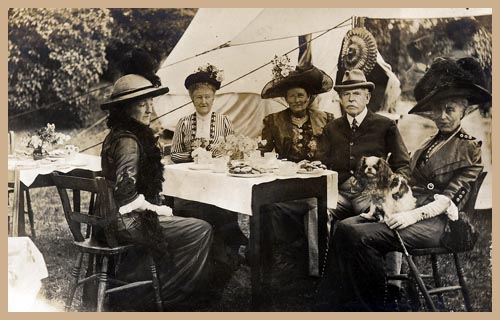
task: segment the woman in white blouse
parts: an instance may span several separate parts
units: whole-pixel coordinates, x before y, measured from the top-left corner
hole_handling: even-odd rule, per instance
[[[208,66],[200,67],[198,71],[188,76],[185,81],[185,86],[188,90],[196,111],[192,114],[180,119],[174,133],[171,154],[172,161],[177,163],[193,161],[191,153],[196,147],[203,147],[212,152],[212,157],[219,157],[223,154],[217,148],[217,143],[228,135],[233,134],[233,126],[228,117],[211,111],[216,91],[220,88],[222,79],[221,70],[210,64]],[[212,225],[214,232],[214,240],[211,253],[212,261],[216,261],[215,266],[221,267],[218,277],[230,276],[231,272],[226,267],[233,269],[240,263],[238,251],[240,246],[248,244],[248,240],[239,227],[237,213],[222,209],[215,206],[176,198],[174,202],[174,212],[175,216],[194,217],[207,221]]]
[[[177,125],[174,133],[171,151],[171,158],[173,162],[177,163],[193,161],[191,153],[196,147],[203,147],[212,152],[213,157],[218,157],[222,155],[216,146],[221,139],[233,133],[233,127],[231,122],[228,117],[211,111],[213,104],[216,90],[220,89],[222,78],[222,71],[211,65],[199,68],[198,71],[188,76],[185,81],[185,86],[188,91],[196,111],[194,113],[180,119]]]

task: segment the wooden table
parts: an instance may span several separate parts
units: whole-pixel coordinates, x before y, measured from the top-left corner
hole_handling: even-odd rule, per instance
[[[193,164],[173,164],[165,167],[163,191],[166,195],[211,204],[232,211],[250,215],[250,242],[252,297],[252,304],[255,311],[264,309],[266,301],[270,298],[267,294],[271,281],[272,244],[270,242],[270,235],[265,232],[265,226],[271,224],[269,215],[263,214],[262,206],[273,203],[310,198],[317,198],[319,261],[323,261],[327,242],[327,206],[335,208],[338,195],[337,182],[337,172],[328,171],[315,175],[296,175],[289,177],[282,177],[271,174],[267,174],[261,177],[251,178],[232,177],[222,173],[212,173],[211,171],[191,170]]]
[[[33,161],[36,165],[36,167],[25,166],[32,161],[9,158],[8,162],[9,170],[8,174],[10,183],[12,176],[12,182],[14,186],[14,191],[12,217],[12,228],[10,236],[22,236],[26,235],[25,226],[25,219],[24,214],[25,210],[24,203],[24,190],[54,186],[50,174],[54,171],[58,171],[72,175],[85,177],[91,174],[100,172],[101,169],[99,156],[80,154],[80,157],[86,165],[79,166],[67,165],[61,165],[56,162],[52,164],[43,164]],[[80,197],[79,192],[73,192],[73,200],[76,208],[80,208]]]

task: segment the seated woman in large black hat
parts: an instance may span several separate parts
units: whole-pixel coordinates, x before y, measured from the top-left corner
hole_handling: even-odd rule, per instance
[[[426,117],[433,120],[438,130],[437,134],[430,137],[413,155],[410,162],[411,174],[410,184],[417,201],[417,209],[399,213],[387,218],[385,223],[377,223],[358,216],[340,221],[332,236],[325,276],[320,285],[319,298],[324,303],[321,308],[325,310],[367,311],[393,311],[394,303],[386,298],[386,275],[383,258],[387,252],[400,251],[401,247],[393,230],[398,230],[407,249],[425,248],[439,246],[449,220],[457,220],[470,194],[473,185],[483,169],[481,158],[481,143],[462,129],[460,120],[472,111],[475,105],[491,101],[491,95],[484,87],[484,80],[479,63],[472,58],[464,58],[456,61],[440,58],[434,62],[421,80],[417,84],[414,91],[417,104],[408,112]]]
[[[192,152],[196,147],[202,147],[211,152],[213,157],[219,157],[223,155],[217,147],[218,143],[227,136],[234,133],[232,123],[226,115],[216,113],[211,111],[215,97],[215,92],[220,88],[223,77],[223,72],[215,66],[208,64],[189,76],[185,80],[185,86],[188,91],[196,111],[191,114],[180,119],[174,133],[171,151],[171,158],[176,163],[193,161]],[[175,214],[177,215],[202,219],[210,223],[214,230],[214,241],[211,255],[214,260],[235,267],[239,262],[238,250],[241,245],[246,245],[248,241],[238,225],[238,214],[215,206],[176,198],[174,202]]]
[[[107,125],[111,130],[103,142],[101,154],[102,172],[106,179],[114,184],[113,194],[119,208],[119,213],[115,228],[119,242],[137,244],[141,246],[123,256],[117,272],[118,278],[125,280],[135,280],[148,279],[150,274],[144,248],[148,248],[154,255],[160,279],[162,297],[165,307],[171,307],[195,291],[206,262],[212,239],[212,231],[209,224],[202,220],[173,216],[170,208],[164,205],[160,194],[162,190],[163,174],[162,154],[150,125],[154,97],[167,93],[169,88],[159,86],[159,79],[154,86],[151,81],[138,74],[128,74],[115,81],[111,97],[101,105],[101,109],[109,111]],[[141,310],[154,308],[153,291],[147,288],[140,293],[134,290],[112,295],[115,303],[126,310]]]
[[[312,103],[317,95],[331,90],[333,86],[333,80],[323,71],[313,66],[297,67],[292,71],[285,70],[289,65],[275,63],[274,79],[267,83],[263,89],[261,95],[263,99],[283,97],[289,107],[285,110],[266,116],[263,121],[262,139],[266,141],[265,145],[260,148],[261,152],[275,151],[280,159],[286,159],[293,162],[322,160],[324,154],[323,149],[322,132],[326,124],[334,118],[333,114],[311,108]],[[301,248],[304,241],[304,215],[313,210],[317,210],[315,199],[310,199],[276,204],[267,206],[266,210],[270,211],[275,244],[288,251],[294,247],[298,248],[299,254],[305,251]],[[310,265],[310,272],[313,274],[317,273],[317,265]],[[286,55],[280,59],[286,59]],[[278,70],[281,66],[282,70]]]

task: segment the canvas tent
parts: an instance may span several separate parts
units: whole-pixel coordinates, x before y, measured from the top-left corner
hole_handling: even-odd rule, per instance
[[[343,37],[352,26],[352,17],[389,18],[408,19],[412,18],[455,17],[491,14],[491,9],[434,8],[430,10],[425,8],[412,9],[406,8],[275,8],[258,9],[223,8],[201,8],[197,13],[181,39],[168,57],[163,63],[158,72],[163,84],[170,88],[169,94],[155,100],[155,111],[159,116],[178,108],[178,109],[159,119],[162,127],[173,131],[179,118],[193,112],[194,108],[189,104],[181,108],[178,107],[191,101],[183,84],[186,77],[200,66],[210,63],[224,70],[225,76],[222,88],[218,91],[213,110],[228,115],[232,121],[237,132],[254,137],[260,134],[263,119],[265,115],[284,109],[284,102],[279,99],[267,100],[260,99],[260,93],[266,82],[271,79],[271,59],[288,52],[293,64],[298,62],[298,36],[312,34],[311,48],[313,64],[326,72],[335,79],[338,57]],[[340,110],[335,100],[335,91],[319,96],[316,102],[318,108],[340,115]],[[389,76],[394,77],[380,55],[377,60],[386,69]]]

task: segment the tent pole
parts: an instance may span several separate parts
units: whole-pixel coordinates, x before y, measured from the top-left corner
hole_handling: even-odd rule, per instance
[[[364,28],[365,21],[366,17],[361,17],[353,16],[351,20],[352,22],[352,28],[358,28],[356,27]]]

